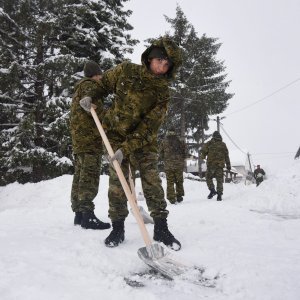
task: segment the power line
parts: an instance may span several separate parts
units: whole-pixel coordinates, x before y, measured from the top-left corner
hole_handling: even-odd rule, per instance
[[[220,126],[222,130],[230,140],[240,151],[246,155],[248,154],[244,152],[232,139],[225,130],[223,126],[221,124]]]
[[[226,115],[228,116],[233,114],[244,110],[250,107],[255,105],[256,104],[265,100],[268,98],[269,98],[275,94],[283,90],[300,80],[300,78],[298,78],[293,81],[282,87],[270,94],[250,104],[240,109],[235,111],[228,114]]]
[[[272,153],[252,153],[252,155],[280,155],[287,154],[285,155],[290,154],[294,154],[294,152],[274,152]]]

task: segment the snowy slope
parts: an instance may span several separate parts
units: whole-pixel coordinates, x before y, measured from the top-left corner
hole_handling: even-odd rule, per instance
[[[128,286],[123,278],[132,273],[149,269],[137,256],[137,250],[144,245],[136,223],[131,213],[126,220],[126,241],[115,249],[106,248],[103,242],[110,230],[98,231],[86,230],[74,225],[69,199],[72,176],[66,175],[55,179],[34,184],[11,184],[0,189],[0,300],[13,300],[62,299],[66,300],[99,299],[215,299],[234,299],[295,300],[300,298],[300,161],[296,161],[294,166],[280,174],[268,174],[268,179],[257,188],[253,185],[235,184],[224,184],[224,201],[220,202],[206,199],[208,192],[204,182],[184,180],[186,194],[183,204],[168,206],[170,211],[169,224],[171,231],[181,242],[183,246],[181,251],[174,253],[175,259],[206,268],[205,277],[210,278],[219,277],[215,288],[203,287],[180,280],[168,281],[161,279],[149,281],[145,287],[135,288]],[[101,176],[100,185],[101,189],[95,201],[97,217],[108,222],[107,211],[108,207],[107,198],[108,176]],[[146,225],[152,235],[153,225]],[[139,181],[137,181],[137,191],[141,190]],[[145,201],[140,201],[139,205],[145,206]],[[163,179],[164,189],[167,182]]]

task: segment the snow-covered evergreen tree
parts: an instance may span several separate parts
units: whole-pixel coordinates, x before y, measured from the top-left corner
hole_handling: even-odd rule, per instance
[[[30,181],[34,182],[54,177],[72,171],[71,151],[70,147],[71,143],[68,125],[68,115],[74,82],[80,78],[82,74],[83,65],[86,59],[92,59],[96,61],[105,69],[124,59],[125,55],[132,51],[132,47],[137,41],[132,39],[128,33],[132,28],[126,21],[131,12],[123,10],[122,0],[104,0],[100,1],[86,0],[13,0],[11,1],[0,1],[0,19],[1,25],[0,38],[0,99],[1,103],[0,122],[1,130],[0,139],[1,147],[0,158],[1,184],[15,181],[24,182]]]
[[[193,142],[189,143],[189,148],[198,151],[201,144],[207,137],[203,132],[208,129],[208,119],[209,115],[218,114],[225,110],[228,100],[234,95],[225,91],[229,87],[230,81],[226,81],[225,67],[224,62],[217,59],[217,54],[221,45],[216,38],[207,37],[204,33],[200,38],[192,25],[187,19],[179,6],[176,7],[176,17],[173,19],[166,16],[166,20],[171,26],[173,33],[168,33],[178,44],[182,48],[183,56],[183,64],[180,70],[173,88],[173,95],[166,124],[171,124],[176,127],[183,137],[188,136]]]

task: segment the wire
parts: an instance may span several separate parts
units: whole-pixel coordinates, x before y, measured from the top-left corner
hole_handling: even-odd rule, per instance
[[[290,154],[294,154],[294,152],[274,152],[272,153],[252,153],[252,155],[278,155],[287,154],[285,155]]]
[[[277,93],[283,90],[300,80],[300,78],[298,78],[293,81],[282,87],[270,94],[264,97],[263,98],[256,101],[251,104],[248,105],[240,109],[235,111],[228,114],[226,115],[228,116],[233,114],[244,110],[252,106],[253,106],[258,103],[263,101]]]
[[[240,151],[246,155],[248,154],[244,152],[232,139],[225,130],[223,126],[220,124],[220,126],[222,130],[230,140]]]

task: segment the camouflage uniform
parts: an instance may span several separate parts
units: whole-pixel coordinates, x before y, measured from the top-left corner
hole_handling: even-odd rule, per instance
[[[115,98],[112,106],[103,120],[104,128],[107,128],[107,134],[114,151],[121,148],[124,155],[124,159],[121,166],[125,176],[128,178],[128,162],[132,164],[134,169],[138,169],[140,172],[142,186],[150,214],[154,218],[166,218],[168,214],[167,206],[157,166],[158,162],[158,151],[157,138],[158,130],[164,120],[170,98],[168,85],[174,76],[181,62],[181,56],[178,48],[172,41],[162,38],[153,43],[142,55],[142,65],[137,65],[129,62],[125,62],[105,72],[101,82],[103,89],[103,95],[114,94]],[[113,168],[110,168],[109,197],[109,216],[112,221],[124,220],[128,216],[127,200],[116,174]],[[173,65],[165,75],[157,76],[153,75],[148,69],[149,65],[148,56],[153,46],[165,47],[168,57],[172,59]]]
[[[181,202],[184,195],[183,178],[183,174],[185,154],[186,150],[185,147],[185,143],[178,138],[175,134],[175,132],[170,132],[164,140],[161,147],[161,156],[164,161],[164,168],[166,173],[167,183],[167,198],[173,205],[176,201]],[[175,192],[174,186],[177,188]]]
[[[73,179],[71,195],[72,210],[75,212],[85,212],[94,210],[94,205],[93,200],[96,196],[98,192],[101,165],[102,149],[102,141],[99,133],[91,114],[87,113],[80,105],[79,102],[83,97],[88,96],[92,98],[92,102],[97,106],[96,111],[100,118],[102,117],[103,111],[103,104],[100,95],[101,88],[99,83],[95,80],[91,78],[84,78],[75,85],[75,92],[73,97],[71,106],[70,123],[73,150],[75,161],[74,163],[75,171]]]
[[[214,188],[213,178],[216,178],[217,182],[217,193],[221,195],[223,194],[223,177],[224,179],[223,169],[226,163],[227,170],[231,168],[231,166],[228,151],[226,144],[222,142],[222,138],[219,133],[215,132],[212,139],[204,145],[201,154],[202,159],[207,159],[207,164],[206,179],[207,185],[210,190]]]
[[[258,168],[254,170],[254,177],[256,181],[256,186],[258,186],[262,181],[263,183],[265,172],[262,168],[258,167],[256,167]]]

